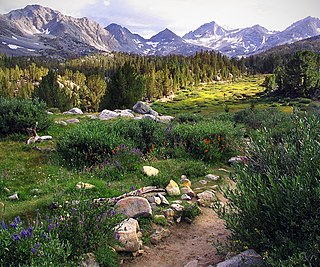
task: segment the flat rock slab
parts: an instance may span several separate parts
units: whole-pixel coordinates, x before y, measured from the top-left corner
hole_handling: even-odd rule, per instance
[[[233,257],[232,258],[218,264],[217,267],[258,267],[265,266],[262,258],[257,252],[252,249],[249,249]]]
[[[144,217],[151,217],[152,215],[152,210],[151,206],[146,198],[140,197],[128,197],[120,200],[115,204],[115,208],[116,206],[118,212],[123,214],[131,218]]]

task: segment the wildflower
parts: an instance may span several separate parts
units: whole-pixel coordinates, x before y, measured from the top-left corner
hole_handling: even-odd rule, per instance
[[[35,245],[36,248],[39,248],[40,246],[39,242],[38,244],[37,242]]]
[[[33,231],[33,227],[29,227],[28,230],[28,236],[31,237],[32,237]]]
[[[3,221],[5,220],[2,220],[1,225],[3,230],[7,230],[8,228],[7,224]]]
[[[135,187],[133,185],[130,189],[131,191],[135,190]]]
[[[207,149],[203,152],[208,153],[208,149]]]
[[[29,235],[27,230],[23,229],[22,230],[20,233],[21,237],[24,238],[28,237],[28,235]]]
[[[206,139],[208,138],[204,139],[204,143],[206,144],[210,144],[210,139]]]
[[[45,240],[47,237],[46,233],[43,233],[42,235]]]
[[[49,224],[48,226],[48,230],[49,232],[55,227],[51,224]]]
[[[13,228],[16,228],[17,227],[17,223],[13,222],[9,225]]]
[[[18,241],[22,239],[21,238],[18,234],[15,233],[13,236],[14,241]]]
[[[33,247],[31,250],[31,251],[34,255],[36,253],[36,249]]]

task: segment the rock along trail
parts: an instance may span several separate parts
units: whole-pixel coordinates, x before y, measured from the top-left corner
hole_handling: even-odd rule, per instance
[[[121,267],[182,267],[191,261],[198,260],[198,264],[197,267],[206,267],[210,265],[213,265],[223,260],[221,256],[217,255],[217,252],[213,244],[213,241],[218,241],[223,242],[226,238],[228,233],[224,225],[224,221],[219,218],[211,208],[201,208],[202,212],[195,220],[192,224],[181,223],[175,225],[170,228],[172,234],[157,245],[150,247],[143,255],[130,260],[126,260],[122,263]]]

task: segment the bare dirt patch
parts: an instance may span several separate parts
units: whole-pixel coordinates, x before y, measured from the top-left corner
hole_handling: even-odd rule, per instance
[[[228,234],[227,230],[225,228],[223,220],[219,219],[215,212],[209,208],[201,208],[202,212],[195,220],[192,224],[181,223],[170,227],[171,235],[158,244],[147,249],[143,255],[123,262],[121,266],[124,267],[182,267],[192,260],[198,260],[198,267],[206,267],[210,265],[213,265],[223,260],[221,256],[217,255],[217,251],[213,244],[214,241],[224,242]]]

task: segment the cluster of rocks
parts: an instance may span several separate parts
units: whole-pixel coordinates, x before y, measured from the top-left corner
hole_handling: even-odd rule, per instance
[[[128,109],[120,110],[122,109],[111,110],[105,109],[98,114],[100,115],[87,115],[92,119],[109,120],[118,117],[125,117],[135,119],[141,119],[145,118],[153,120],[158,122],[167,123],[175,118],[172,116],[164,116],[155,111],[147,104],[141,101],[139,101],[133,106],[132,110]],[[82,115],[84,113],[78,108],[72,108],[72,109],[63,113],[64,114]],[[80,121],[77,119],[71,119],[64,121],[60,120],[55,122],[60,125],[65,126],[69,123],[77,123]]]
[[[137,255],[143,253],[143,245],[141,241],[141,233],[138,221],[137,219],[142,217],[149,218],[153,218],[154,222],[158,221],[163,223],[154,226],[154,233],[150,236],[151,244],[158,244],[162,239],[170,235],[170,230],[162,226],[169,224],[177,223],[181,222],[184,208],[182,200],[190,201],[196,197],[197,203],[202,206],[210,206],[216,199],[214,192],[207,190],[197,193],[193,192],[191,181],[183,174],[180,180],[180,185],[172,179],[165,189],[149,186],[141,188],[111,199],[100,198],[93,200],[97,203],[108,202],[113,204],[118,212],[123,214],[128,218],[114,229],[114,237],[120,242],[120,246],[115,246],[116,251],[127,252],[131,252]],[[151,166],[144,166],[141,171],[147,176],[158,176],[159,170]],[[87,183],[79,182],[76,186],[77,189],[90,189],[95,186]],[[216,180],[220,178],[209,173],[205,178],[209,180]],[[170,202],[166,197],[167,195],[181,198]]]

